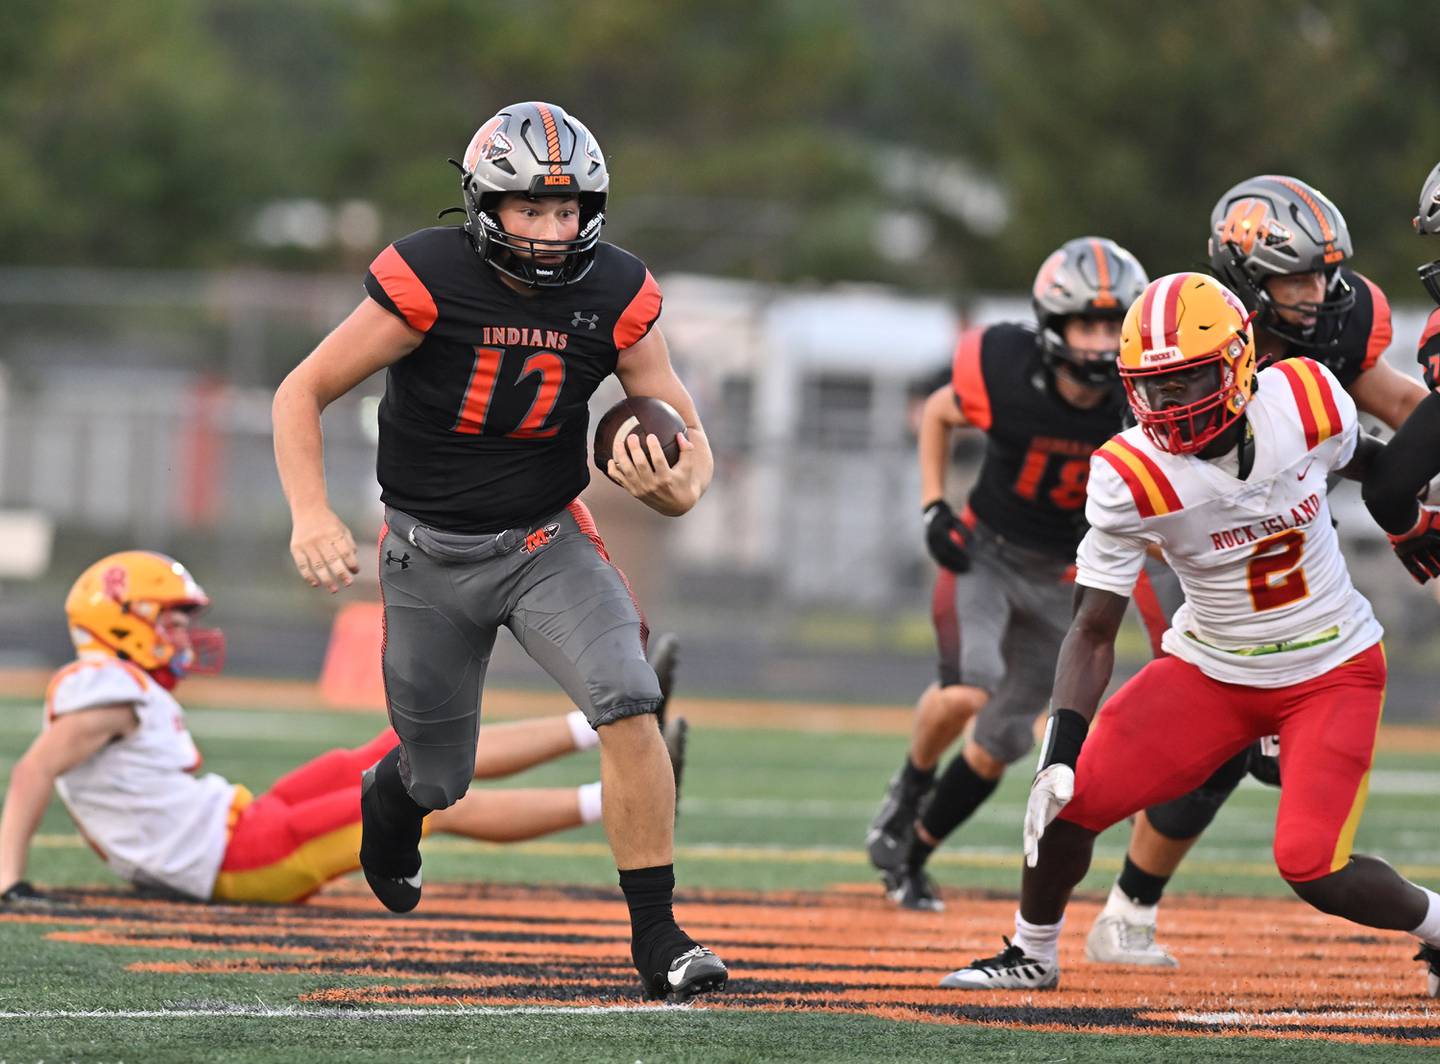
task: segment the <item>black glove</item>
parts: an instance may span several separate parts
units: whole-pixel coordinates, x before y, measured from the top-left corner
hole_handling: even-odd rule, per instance
[[[936,562],[945,568],[956,573],[966,573],[971,567],[971,560],[968,553],[969,530],[957,517],[948,503],[941,499],[930,503],[923,511],[927,549]]]
[[[1440,576],[1440,509],[1421,505],[1419,509],[1417,521],[1409,531],[1399,535],[1390,535],[1389,540],[1396,555],[1417,582],[1423,584],[1433,577]]]
[[[43,907],[49,905],[50,899],[26,880],[18,880],[0,894],[0,904],[19,907]]]

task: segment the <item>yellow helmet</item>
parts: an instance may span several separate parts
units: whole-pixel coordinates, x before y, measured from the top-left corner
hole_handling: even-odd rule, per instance
[[[104,557],[82,572],[66,597],[65,608],[73,642],[79,652],[104,651],[167,679],[194,673],[218,673],[223,661],[223,635],[216,629],[201,629],[163,623],[161,614],[168,609],[181,609],[192,615],[209,606],[209,597],[181,563],[163,554],[146,551],[126,551]]]
[[[1248,327],[1251,316],[1231,291],[1209,275],[1188,272],[1168,275],[1151,282],[1127,312],[1122,326],[1118,368],[1132,409],[1147,437],[1161,450],[1177,454],[1198,453],[1240,417],[1254,392],[1257,353]]]

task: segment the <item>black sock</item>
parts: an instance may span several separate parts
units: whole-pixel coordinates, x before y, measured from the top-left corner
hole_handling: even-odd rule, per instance
[[[675,922],[672,908],[675,879],[673,865],[619,871],[619,882],[629,908],[632,926],[632,958],[638,971],[647,984],[658,974],[664,975],[675,957],[697,945]]]
[[[999,783],[999,779],[987,780],[978,775],[961,754],[954,758],[938,781],[929,804],[920,820],[924,829],[938,844],[973,814],[978,807],[993,793]]]
[[[362,832],[361,863],[373,873],[398,878],[416,875],[420,868],[419,847],[424,817],[431,811],[417,804],[406,791],[399,772],[399,759],[402,747],[398,745],[375,764],[374,775],[375,782],[371,792],[380,814],[373,820],[376,831]]]
[[[922,869],[936,848],[922,840],[916,832],[911,837],[905,860],[906,869],[912,874],[917,873]]]
[[[929,790],[935,779],[935,769],[923,770],[918,768],[911,759],[907,756],[901,775],[901,787],[905,792],[915,794],[922,794]]]
[[[1158,904],[1170,877],[1154,875],[1147,872],[1135,865],[1127,853],[1122,870],[1117,881],[1117,887],[1136,905],[1152,906]]]

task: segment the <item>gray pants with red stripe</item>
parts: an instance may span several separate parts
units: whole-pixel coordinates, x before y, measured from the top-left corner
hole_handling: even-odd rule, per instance
[[[587,509],[578,502],[526,528],[485,535],[456,534],[424,526],[405,514],[388,508],[379,553],[385,628],[382,665],[390,723],[402,741],[401,776],[412,798],[426,809],[446,808],[464,795],[473,776],[484,677],[500,625],[508,628],[530,656],[549,673],[597,728],[622,718],[655,712],[661,699],[657,677],[645,658],[646,629],[638,606],[622,573],[610,562]]]

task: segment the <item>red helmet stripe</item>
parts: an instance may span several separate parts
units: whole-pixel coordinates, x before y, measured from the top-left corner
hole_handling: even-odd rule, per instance
[[[1159,347],[1175,346],[1178,327],[1178,304],[1180,292],[1190,274],[1172,274],[1157,281],[1147,289],[1141,310],[1140,327],[1143,351],[1151,351]]]

